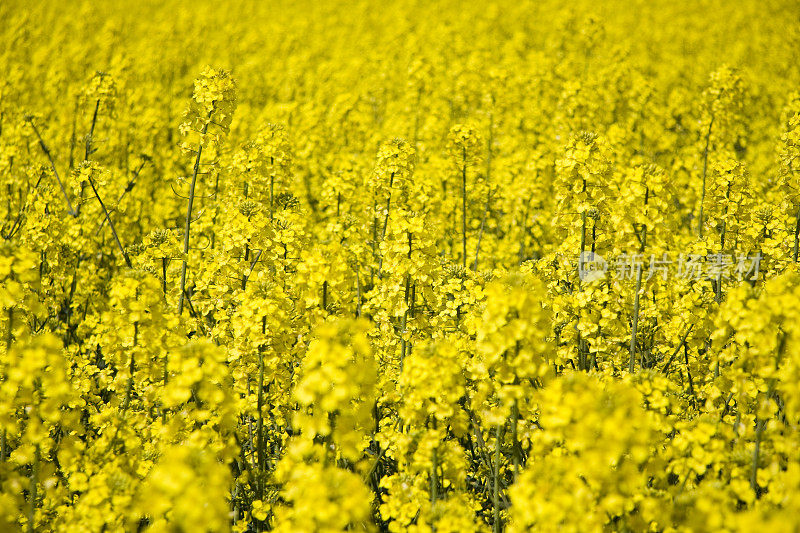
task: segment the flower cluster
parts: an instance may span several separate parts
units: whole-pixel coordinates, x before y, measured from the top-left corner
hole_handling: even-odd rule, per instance
[[[0,2],[0,411],[0,531],[285,531],[493,532],[512,531],[795,531],[800,529],[800,185],[800,23],[793,2],[605,1],[373,2],[269,3],[168,0],[157,2]]]

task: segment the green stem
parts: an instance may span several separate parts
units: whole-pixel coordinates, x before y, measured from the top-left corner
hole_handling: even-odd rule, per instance
[[[689,334],[693,328],[694,324],[690,324],[685,330],[677,347],[672,354],[665,364],[662,368],[662,373],[668,374],[669,368],[672,362],[678,354],[684,345]]]
[[[438,448],[434,447],[432,453],[432,465],[430,477],[430,496],[432,505],[436,503],[438,496],[438,458],[437,449]]]
[[[402,320],[401,333],[401,357],[400,364],[401,370],[405,358],[407,354],[406,330],[410,306],[411,284],[411,278],[410,274],[406,274],[405,282],[404,297],[405,309]],[[412,254],[413,236],[411,232],[407,232],[408,244],[408,252],[407,256],[410,261]]]
[[[258,417],[256,431],[257,450],[259,478],[257,483],[258,495],[259,499],[263,500],[264,495],[263,476],[265,471],[266,453],[263,432],[263,409],[264,399],[263,395],[264,383],[264,362],[263,353],[260,348],[258,353],[259,359],[259,378],[257,396],[257,401]],[[266,329],[266,317],[262,317],[262,334]]]
[[[520,465],[520,460],[518,436],[518,421],[519,413],[517,400],[514,400],[511,411],[512,447],[512,457],[514,472],[514,482],[516,482],[518,477]]]
[[[722,302],[722,275],[723,274],[719,273],[716,280],[715,295],[715,299],[718,304]],[[726,224],[727,223],[723,222],[721,232],[721,239],[720,254],[722,254],[724,250],[725,245],[726,229]]]
[[[77,215],[70,201],[65,188],[61,180],[57,171],[53,157],[50,151],[30,117],[26,119],[28,121],[37,137],[41,148],[43,152],[49,161],[55,177],[66,202],[68,207],[68,213],[73,216]]]
[[[640,264],[637,268],[637,274],[635,290],[634,301],[632,324],[630,350],[629,370],[632,374],[635,368],[636,342],[639,312],[639,294],[641,286],[642,271],[642,267]]]
[[[122,408],[123,412],[128,409],[132,396],[134,384],[135,362],[135,351],[132,350],[131,353],[129,365],[129,377],[126,395]],[[134,321],[134,327],[133,346],[136,347],[138,343],[138,321]]]
[[[35,530],[35,521],[36,501],[38,497],[37,489],[38,481],[39,457],[40,454],[38,445],[35,446],[33,462],[31,466],[30,485],[30,503],[28,521],[28,532],[33,533]]]
[[[715,117],[712,114],[705,140],[705,145],[703,157],[702,188],[699,215],[698,232],[699,238],[703,238],[703,227],[704,209],[703,209],[706,192],[706,184],[710,138]]]
[[[496,442],[493,473],[493,491],[492,495],[493,501],[493,529],[494,533],[500,533],[502,530],[502,526],[500,516],[500,506],[499,489],[500,477],[499,472],[500,468],[501,450],[502,426],[498,424],[496,427]]]
[[[162,289],[166,297],[167,291],[167,258],[161,258],[162,274]]]
[[[466,148],[463,148],[462,161],[463,161],[462,168],[462,245],[462,265],[466,270],[467,262],[467,190],[466,177],[467,173],[466,154]]]
[[[188,257],[190,237],[191,215],[195,196],[196,182],[199,171],[202,152],[202,144],[198,144],[198,148],[193,170],[188,200],[183,246],[183,253],[180,288],[178,314],[181,315],[184,307],[184,298]],[[207,133],[208,125],[208,121],[204,126],[202,132],[203,137]]]
[[[796,218],[796,223],[794,235],[793,260],[797,264],[800,247],[800,204],[798,207]]]
[[[102,200],[91,176],[89,176],[88,180],[97,200],[102,208],[116,243],[122,254],[126,264],[130,268],[132,268],[132,264],[130,259],[122,244],[112,220],[111,221],[110,215],[103,201]]]
[[[766,424],[766,420],[756,418],[755,444],[753,454],[751,469],[750,482],[752,488],[757,498],[760,496],[757,480],[757,474],[760,455],[760,450],[763,432]]]
[[[579,265],[578,264],[579,275],[583,270],[583,263],[585,247],[586,237],[586,213],[584,210],[581,214],[581,229],[580,248]],[[585,185],[584,188],[585,191]]]
[[[484,232],[490,206],[491,196],[490,179],[491,175],[492,163],[493,126],[493,115],[490,113],[489,133],[487,143],[486,188],[487,186],[486,202],[477,239],[475,258],[473,265],[473,271],[477,271],[479,255],[481,246],[482,236]]]
[[[387,230],[389,218],[389,214],[391,203],[392,190],[395,173],[393,172],[390,176],[389,191],[389,195],[387,201],[385,218],[381,234],[381,240],[385,239],[385,237]]]
[[[13,335],[13,326],[14,310],[13,306],[8,308],[7,312],[8,326],[7,330],[6,347],[6,352],[9,351],[12,343]]]
[[[270,220],[272,220],[274,215],[274,176],[270,176],[270,187],[269,191],[270,197],[270,213],[269,211]]]

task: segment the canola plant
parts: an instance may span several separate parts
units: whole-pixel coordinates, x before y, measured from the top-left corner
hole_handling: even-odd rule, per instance
[[[6,0],[0,11],[0,530],[33,532],[596,531],[798,531],[800,524],[800,7],[795,0],[491,1],[487,3],[342,0],[45,2]]]

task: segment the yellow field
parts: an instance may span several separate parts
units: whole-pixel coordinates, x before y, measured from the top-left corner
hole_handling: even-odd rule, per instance
[[[800,2],[787,0],[610,1],[370,2],[205,1],[33,2],[5,0],[0,12],[0,531],[114,532],[553,531],[800,531]]]

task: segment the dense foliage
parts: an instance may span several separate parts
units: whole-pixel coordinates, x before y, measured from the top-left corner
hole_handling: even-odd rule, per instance
[[[0,2],[0,524],[2,531],[678,531],[796,531],[800,522],[800,274],[797,267],[800,214],[800,5],[791,0],[417,2],[178,2],[22,2]]]

